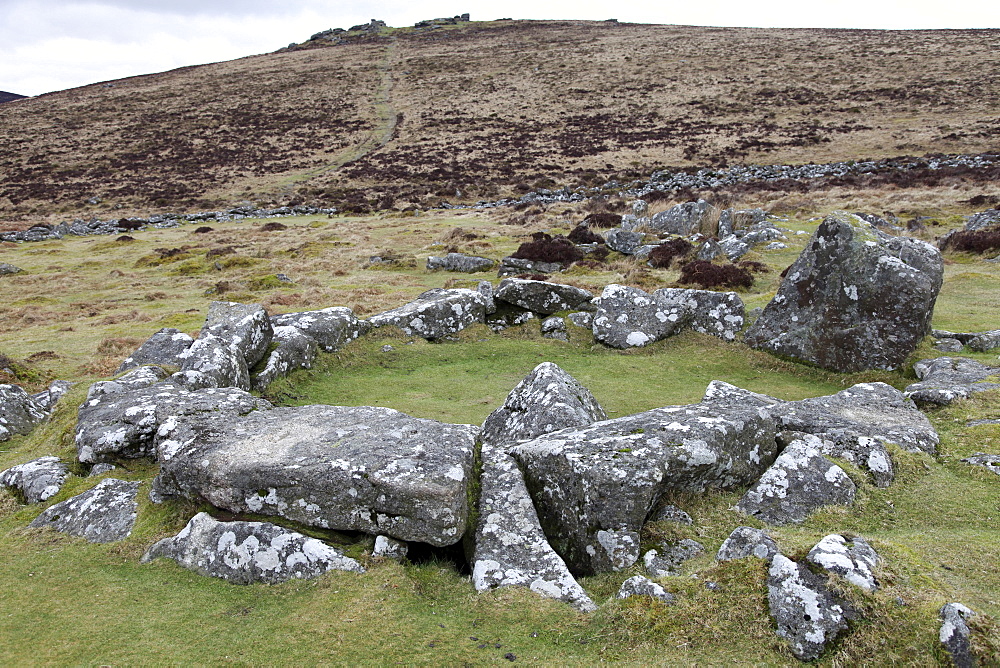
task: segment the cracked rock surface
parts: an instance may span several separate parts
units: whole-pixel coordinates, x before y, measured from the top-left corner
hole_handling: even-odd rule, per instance
[[[157,434],[157,455],[161,469],[153,484],[157,497],[177,496],[202,499],[221,509],[283,517],[312,526],[342,530],[353,530],[439,546],[452,545],[462,538],[468,519],[468,489],[472,473],[476,426],[447,424],[413,417],[384,407],[305,406],[253,412],[243,416],[208,413],[178,417],[162,425]]]
[[[6,441],[14,435],[29,434],[35,426],[47,418],[48,414],[29,394],[18,385],[0,384],[0,441]]]
[[[1000,383],[986,380],[992,376],[1000,376],[1000,367],[991,367],[969,358],[957,357],[942,357],[918,361],[914,366],[914,371],[920,380],[906,387],[905,395],[919,404],[946,405],[960,399],[965,399],[975,393],[1000,388]]]
[[[179,356],[193,344],[194,339],[174,328],[162,328],[155,333],[134,352],[122,362],[116,373],[120,374],[131,369],[146,365],[169,365],[180,366],[181,361]]]
[[[499,285],[494,296],[496,300],[517,306],[542,315],[549,315],[560,311],[575,310],[589,310],[593,295],[588,291],[572,286],[543,281],[513,278],[505,278]]]
[[[108,477],[88,491],[52,506],[39,515],[29,526],[36,528],[49,527],[58,531],[83,538],[93,543],[105,543],[123,540],[130,534],[135,522],[138,506],[135,498],[140,485],[139,481],[130,482]]]
[[[371,328],[367,322],[359,320],[349,307],[330,307],[324,309],[271,316],[272,327],[293,326],[311,338],[326,352],[335,352],[365,333]]]
[[[345,556],[338,550],[318,540],[270,523],[262,522],[220,522],[203,512],[197,514],[176,536],[164,539],[153,545],[142,558],[142,564],[157,558],[170,558],[185,568],[206,576],[218,577],[237,584],[264,583],[275,584],[295,578],[310,579],[332,570],[364,572],[363,567],[355,560]]]

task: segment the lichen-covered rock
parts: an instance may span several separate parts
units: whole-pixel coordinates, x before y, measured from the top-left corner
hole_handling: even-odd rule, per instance
[[[454,544],[462,538],[468,518],[468,498],[478,426],[448,424],[412,417],[386,407],[305,406],[253,412],[243,417],[214,413],[180,416],[162,425],[157,434],[157,453],[161,471],[153,483],[156,497],[180,496],[202,500],[231,511],[283,517],[312,526],[342,530],[352,530],[441,546]]]
[[[390,559],[402,559],[406,557],[410,548],[405,541],[400,541],[384,535],[376,536],[372,556]]]
[[[872,546],[863,538],[857,535],[850,539],[838,534],[832,534],[824,537],[811,549],[807,556],[807,560],[828,571],[837,574],[853,584],[869,592],[875,591],[878,587],[874,572],[879,560],[879,556]]]
[[[173,328],[162,328],[155,333],[134,352],[122,362],[116,373],[120,374],[131,369],[147,365],[169,365],[180,366],[181,362],[179,356],[191,346],[195,339]]]
[[[510,444],[534,438],[543,434],[565,428],[589,425],[607,417],[604,411],[588,389],[554,363],[542,362],[507,395],[503,405],[491,413],[484,422],[480,438],[482,442],[496,446]]]
[[[35,405],[47,413],[51,413],[57,403],[69,390],[72,386],[71,382],[60,380],[54,380],[47,389],[31,396]]]
[[[498,302],[492,312],[488,313],[486,317],[486,325],[495,332],[499,332],[511,327],[523,325],[527,322],[536,318],[536,315],[531,311],[503,302]]]
[[[751,251],[751,246],[747,243],[734,235],[729,235],[719,241],[718,246],[719,248],[731,262],[734,262]]]
[[[575,326],[591,330],[593,321],[594,313],[579,311],[568,314],[568,318],[571,324]]]
[[[18,489],[27,503],[36,503],[44,501],[58,493],[69,474],[68,468],[57,456],[46,456],[23,464],[12,467],[0,473],[0,486]]]
[[[644,235],[627,229],[619,228],[614,228],[605,233],[605,239],[607,247],[612,250],[627,255],[631,255],[635,253],[637,249],[643,245]]]
[[[960,357],[941,357],[932,359],[921,360],[914,365],[914,371],[920,381],[907,386],[904,392],[905,396],[920,404],[943,405],[949,404],[956,400],[965,399],[976,393],[1000,388],[1000,382],[986,381],[992,376],[1000,376],[1000,367],[991,367],[971,359]]]
[[[36,528],[48,527],[64,533],[83,538],[93,543],[105,543],[123,540],[130,534],[135,522],[138,506],[135,499],[140,483],[107,478],[88,491],[52,506],[39,515],[29,526]]]
[[[168,381],[144,389],[128,392],[101,394],[89,399],[79,409],[75,440],[79,462],[95,463],[120,457],[139,458],[156,456],[154,438],[158,429],[171,417],[207,413],[236,416],[271,408],[271,403],[235,388],[207,388],[191,392]]]
[[[14,265],[8,263],[4,263],[0,262],[0,275],[10,275],[20,273],[22,269]]]
[[[752,407],[722,407],[702,404],[661,408],[631,416],[556,431],[513,446],[510,451],[520,464],[547,537],[575,574],[591,574],[615,569],[617,558],[609,557],[608,545],[620,542],[614,537],[637,533],[653,508],[667,490],[699,492],[709,488],[724,488],[752,482],[772,463],[776,451],[775,424],[767,409]]]
[[[454,289],[433,289],[423,293],[414,300],[400,307],[369,318],[368,322],[374,327],[395,326],[404,331],[407,335],[418,336],[428,339],[436,339],[458,332],[475,323],[485,322],[487,302],[485,297],[476,290],[458,288]]]
[[[552,263],[515,258],[508,256],[501,259],[501,265],[498,270],[498,276],[502,277],[506,276],[529,273],[553,274],[562,270],[562,265],[559,263]]]
[[[684,326],[699,332],[713,335],[728,341],[734,341],[743,327],[745,318],[745,307],[739,296],[734,292],[718,292],[705,290],[666,288],[655,291],[654,297],[659,304],[679,304],[686,314]]]
[[[509,278],[501,281],[495,293],[495,299],[517,306],[542,315],[548,315],[559,311],[574,310],[590,310],[593,295],[587,291],[573,286],[535,280]]]
[[[227,346],[241,355],[247,367],[254,367],[266,354],[272,338],[272,327],[267,313],[261,305],[217,301],[211,303],[198,340],[211,335],[223,341]]]
[[[763,530],[745,526],[740,526],[733,530],[730,535],[721,545],[716,556],[716,561],[728,561],[750,557],[754,557],[771,561],[775,555],[780,554],[780,550],[776,542]]]
[[[338,550],[318,540],[270,523],[262,522],[220,522],[203,512],[198,514],[175,536],[161,540],[153,545],[142,558],[141,563],[148,563],[157,558],[171,558],[183,567],[201,575],[221,578],[237,584],[263,583],[276,584],[295,578],[310,579],[332,570],[341,570],[362,573],[365,569],[355,560],[345,556]]]
[[[801,439],[794,440],[777,458],[756,484],[749,489],[735,506],[737,510],[772,525],[781,525],[803,521],[816,509],[828,505],[853,503],[856,487],[844,471],[820,454],[818,438],[811,435],[803,435]]]
[[[557,316],[552,316],[542,321],[541,326],[541,332],[543,337],[557,340],[568,341],[568,335],[565,320]]]
[[[743,230],[765,221],[767,216],[766,211],[758,208],[746,210],[726,209],[721,212],[719,217],[717,234],[718,238],[722,239],[739,230]]]
[[[365,321],[359,320],[349,307],[331,307],[320,310],[291,313],[271,316],[272,327],[293,326],[316,341],[325,352],[335,352],[368,331],[371,326]]]
[[[592,327],[595,340],[614,348],[641,347],[678,333],[685,323],[687,313],[686,306],[680,302],[661,301],[655,296],[636,288],[610,283],[595,302],[597,308]]]
[[[936,340],[933,346],[936,350],[949,353],[961,352],[964,346],[960,340],[953,338],[944,338]]]
[[[524,586],[543,596],[567,602],[584,611],[597,609],[594,604],[570,573],[564,561],[552,548],[543,532],[535,509],[517,464],[507,453],[487,442],[482,448],[481,490],[472,562],[473,568],[472,579],[477,592],[504,586]]]
[[[744,337],[749,346],[840,372],[853,372],[870,369],[897,369],[931,329],[930,324],[934,304],[943,279],[943,262],[939,251],[925,242],[906,237],[891,237],[871,228],[858,216],[839,212],[826,217],[806,248],[789,270],[776,295]]]
[[[5,441],[15,435],[29,434],[38,424],[46,419],[48,414],[31,396],[18,385],[0,384],[0,441]]]
[[[940,617],[942,622],[939,633],[939,640],[945,648],[956,668],[975,668],[977,663],[972,650],[971,631],[967,624],[967,620],[975,615],[974,611],[962,604],[953,602],[943,606],[940,612]]]
[[[182,372],[189,372],[191,376],[185,375],[179,376],[177,382],[184,383],[188,377],[196,377],[196,381],[188,386],[189,389],[200,389],[204,387],[234,387],[244,390],[250,390],[249,369],[245,357],[225,340],[210,333],[204,333],[186,350],[180,354]]]
[[[86,405],[95,405],[94,401],[110,395],[117,395],[150,387],[167,378],[167,373],[158,366],[140,366],[132,369],[114,380],[96,382],[89,386]]]
[[[660,212],[652,216],[649,227],[654,230],[665,233],[685,236],[698,231],[703,221],[709,214],[712,208],[711,204],[704,200],[698,200],[679,204],[665,211]]]
[[[88,477],[96,477],[110,472],[117,469],[115,465],[108,463],[99,463],[92,466]]]
[[[777,635],[787,639],[791,650],[796,657],[804,661],[814,660],[821,655],[827,644],[848,628],[847,621],[855,615],[854,610],[845,602],[840,600],[830,592],[821,578],[802,565],[792,561],[778,553],[772,559],[768,577],[768,599],[770,611],[777,624]]]
[[[695,255],[695,260],[711,261],[725,252],[719,243],[719,242],[713,239],[706,239],[697,249]]]
[[[691,517],[688,513],[676,506],[672,505],[667,505],[660,508],[650,519],[650,521],[663,522],[673,522],[685,525],[692,525],[693,521]]]
[[[294,326],[275,326],[273,330],[273,339],[278,345],[268,356],[264,368],[253,374],[251,384],[255,390],[263,390],[272,382],[278,378],[285,376],[297,369],[310,369],[318,353],[318,345],[315,339],[307,335]]]
[[[433,256],[429,256],[426,265],[427,270],[431,271],[440,270],[467,273],[474,273],[492,270],[496,265],[495,261],[485,257],[464,255],[460,253],[449,253],[444,257]]]
[[[981,467],[1000,476],[1000,455],[983,453],[976,453],[971,456],[963,459],[961,461],[968,464]]]
[[[704,546],[696,541],[689,539],[683,539],[675,543],[661,543],[659,549],[649,550],[643,557],[645,569],[651,577],[659,577],[670,576],[679,574],[680,568],[684,562],[689,560],[704,552]]]
[[[990,209],[970,215],[966,220],[964,231],[976,231],[990,228],[996,226],[1000,226],[1000,209]]]
[[[669,593],[661,586],[642,576],[637,575],[630,578],[625,581],[620,588],[616,596],[619,599],[625,599],[634,596],[647,596],[662,601],[663,603],[672,604],[675,600],[674,595]]]

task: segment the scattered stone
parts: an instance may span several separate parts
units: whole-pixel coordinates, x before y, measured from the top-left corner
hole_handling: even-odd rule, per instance
[[[484,296],[476,290],[458,288],[454,289],[433,289],[426,292],[404,306],[371,317],[368,321],[373,327],[396,326],[411,336],[418,336],[428,339],[438,339],[458,332],[475,323],[485,322],[487,302]]]
[[[587,329],[591,329],[593,321],[594,315],[593,313],[579,311],[568,314],[568,318],[570,323],[578,327]]]
[[[768,600],[771,614],[777,624],[777,635],[787,639],[794,655],[802,661],[810,661],[819,657],[829,642],[848,629],[847,621],[855,615],[853,609],[845,602],[838,599],[829,591],[821,578],[802,565],[794,562],[780,554],[776,554],[771,562],[768,579]]]
[[[625,599],[634,596],[647,596],[661,601],[667,604],[672,604],[675,600],[675,596],[669,593],[661,586],[642,576],[637,575],[628,579],[623,583],[616,596],[619,599]]]
[[[509,450],[521,466],[547,537],[575,574],[591,574],[615,569],[622,562],[617,556],[622,535],[636,536],[654,505],[668,490],[699,492],[709,488],[726,488],[754,481],[774,459],[776,449],[774,420],[766,410],[751,406],[724,407],[702,404],[661,408],[631,416],[556,431],[516,445]],[[638,543],[636,539],[634,556],[638,559]]]
[[[357,318],[351,309],[344,307],[331,307],[320,310],[271,316],[272,327],[293,326],[315,340],[325,352],[334,352],[341,349],[350,342],[366,333],[370,328],[368,323]]]
[[[36,503],[44,501],[58,493],[69,474],[68,468],[57,456],[46,456],[26,463],[15,466],[0,473],[0,486],[18,489],[27,503]]]
[[[431,271],[440,270],[467,273],[474,273],[492,270],[497,264],[495,261],[485,257],[464,255],[460,253],[449,253],[443,257],[432,256],[428,257],[426,265],[427,270]]]
[[[120,457],[139,458],[155,456],[154,439],[159,428],[174,418],[202,413],[209,413],[233,417],[271,408],[271,403],[235,388],[208,388],[190,392],[169,381],[137,391],[99,395],[88,399],[79,409],[75,440],[79,462],[96,463]]]
[[[654,294],[657,303],[669,305],[679,304],[687,314],[683,325],[699,332],[713,335],[728,341],[734,341],[738,333],[742,330],[745,320],[745,307],[740,297],[734,292],[718,292],[706,290],[672,288],[658,289]]]
[[[381,352],[385,353],[394,351],[395,349],[394,347],[388,344],[384,344],[380,349]]]
[[[776,542],[763,530],[745,526],[740,526],[733,530],[730,535],[722,544],[716,556],[716,561],[727,561],[745,558],[750,556],[770,561],[777,555],[781,553]]]
[[[735,509],[769,524],[778,525],[803,522],[813,510],[829,505],[853,503],[856,487],[844,471],[820,454],[818,438],[811,435],[803,435],[801,439],[795,440],[783,451],[755,485],[748,490],[736,505]]]
[[[943,262],[939,251],[925,242],[905,237],[892,237],[873,229],[857,216],[840,212],[828,216],[819,227],[806,248],[789,270],[776,295],[744,337],[749,346],[840,372],[898,368],[930,330],[930,320],[943,277]]]
[[[1000,388],[1000,382],[985,382],[988,377],[1000,375],[1000,367],[990,367],[969,358],[957,357],[942,357],[931,359],[921,360],[914,365],[914,372],[921,381],[907,386],[903,394],[919,404],[945,405],[960,399],[966,399],[974,393]]]
[[[731,262],[734,262],[751,251],[751,246],[747,243],[733,234],[719,241],[719,248]]]
[[[560,311],[577,310],[590,310],[593,295],[587,291],[573,286],[535,280],[509,278],[502,280],[495,293],[495,299],[523,308],[538,314],[547,315]]]
[[[376,536],[372,557],[377,557],[400,560],[405,558],[408,553],[408,544],[404,541],[400,541],[384,535]]]
[[[969,348],[978,352],[986,352],[1000,347],[1000,330],[993,330],[984,332],[977,334],[968,341]]]
[[[23,270],[11,264],[0,262],[0,275],[9,275],[19,273]]]
[[[721,239],[726,237],[740,230],[751,228],[755,225],[762,223],[766,220],[767,214],[762,208],[745,210],[725,209],[720,214],[718,225],[717,236]]]
[[[974,668],[977,663],[972,651],[971,632],[966,621],[976,613],[962,604],[953,602],[943,606],[940,612],[942,622],[939,634],[939,640],[945,648],[956,668]]]
[[[964,227],[964,231],[976,231],[989,228],[996,226],[1000,226],[1000,209],[995,208],[979,212],[968,217]]]
[[[853,584],[869,592],[874,592],[878,587],[873,571],[880,560],[877,553],[866,540],[859,536],[848,539],[841,535],[832,534],[824,537],[808,553],[807,560],[830,572],[837,574]]]
[[[108,473],[117,469],[115,465],[108,463],[99,463],[92,466],[88,477],[96,477]]]
[[[179,366],[183,363],[180,355],[189,349],[195,340],[191,337],[173,328],[163,328],[155,333],[134,352],[123,361],[116,372],[118,374],[144,365],[162,365]]]
[[[263,583],[276,584],[295,578],[310,579],[332,570],[343,570],[361,573],[365,570],[356,560],[346,557],[338,550],[318,540],[270,523],[260,522],[221,522],[202,512],[191,519],[177,536],[161,540],[153,545],[140,560],[143,564],[162,557],[173,559],[180,565],[201,575],[221,578],[237,584]]]
[[[633,255],[639,247],[643,245],[644,235],[636,232],[621,228],[614,228],[605,233],[605,241],[608,248],[614,251],[627,255]]]
[[[765,250],[773,251],[776,250],[783,250],[788,248],[787,244],[780,242],[777,241],[769,243],[766,247],[765,245]]]
[[[1000,455],[989,454],[985,453],[976,453],[971,456],[963,459],[961,461],[969,464],[981,467],[1000,476]]]
[[[693,520],[689,514],[676,506],[672,505],[667,505],[660,508],[651,519],[651,521],[662,522],[673,522],[685,525],[693,525]]]
[[[661,543],[659,550],[649,550],[643,557],[645,569],[651,577],[660,577],[678,575],[682,564],[704,552],[704,546],[696,541],[689,539],[684,539],[676,543]]]
[[[39,515],[29,526],[33,528],[49,527],[58,531],[83,538],[93,543],[105,543],[123,540],[130,534],[136,518],[138,505],[135,499],[140,483],[107,478],[88,491],[52,506]]]
[[[0,441],[6,441],[14,435],[22,435],[30,433],[38,424],[46,419],[48,414],[43,408],[36,403],[32,396],[27,393],[20,386],[7,384],[0,384]]]
[[[306,406],[252,412],[244,416],[209,413],[173,418],[157,432],[157,454],[161,469],[153,484],[158,501],[173,495],[204,500],[226,510],[284,517],[310,526],[357,531],[445,547],[461,540],[469,517],[468,498],[472,475],[474,445],[479,429],[471,425],[455,425],[411,417],[386,407]]]
[[[491,413],[483,423],[480,439],[483,443],[498,446],[512,444],[565,428],[586,426],[607,418],[604,411],[588,389],[554,363],[544,361],[516,385],[506,398],[503,405]]]
[[[273,328],[273,341],[277,343],[277,347],[268,355],[264,368],[252,375],[251,382],[252,388],[261,392],[277,378],[286,376],[294,370],[311,368],[318,354],[318,346],[315,339],[307,335],[297,328],[292,326],[278,326]]]
[[[541,326],[541,333],[544,338],[548,338],[565,341],[569,341],[565,320],[557,316],[552,316],[542,321]]]
[[[699,246],[696,252],[695,257],[696,260],[711,261],[725,253],[725,252],[718,242],[713,239],[708,239]]]

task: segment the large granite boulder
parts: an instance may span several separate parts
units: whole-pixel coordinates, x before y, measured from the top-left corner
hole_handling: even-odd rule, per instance
[[[440,270],[455,272],[470,273],[474,273],[492,270],[496,265],[495,261],[486,257],[464,255],[460,253],[449,253],[444,257],[435,256],[431,256],[427,258],[426,268],[431,271]]]
[[[218,577],[237,584],[263,583],[275,584],[295,578],[310,579],[332,570],[364,572],[364,568],[355,560],[317,539],[266,522],[219,522],[203,511],[192,518],[179,534],[155,543],[142,558],[141,563],[147,563],[157,558],[170,558],[185,568],[206,576]]]
[[[318,353],[318,346],[316,340],[304,333],[295,326],[275,326],[273,330],[273,340],[278,345],[268,356],[264,367],[252,374],[251,383],[253,389],[260,391],[266,389],[269,384],[278,378],[285,376],[297,369],[310,369]]]
[[[904,395],[920,404],[947,405],[956,400],[967,398],[975,393],[992,390],[1000,388],[1000,382],[995,382],[987,379],[1000,376],[1000,367],[990,367],[972,359],[959,357],[942,357],[931,359],[921,360],[914,365],[914,372],[920,380],[906,387]]]
[[[484,422],[480,438],[484,444],[503,445],[534,438],[543,434],[570,427],[584,426],[607,418],[606,414],[588,389],[554,363],[542,362],[508,394],[503,405],[491,413]]]
[[[592,328],[595,340],[614,348],[641,347],[678,333],[685,323],[687,311],[685,306],[681,301],[663,302],[641,289],[610,283],[595,301],[597,309],[593,319]]]
[[[560,430],[517,444],[509,450],[521,466],[547,536],[575,574],[588,574],[621,569],[638,558],[638,531],[663,494],[669,490],[699,492],[711,488],[726,488],[755,481],[776,455],[775,423],[765,407],[724,407],[700,404],[661,408],[631,416]]]
[[[656,290],[653,297],[661,304],[680,304],[687,315],[684,322],[684,326],[698,332],[714,335],[727,341],[734,341],[743,327],[745,319],[745,307],[740,297],[734,292],[718,292],[706,290],[670,288]]]
[[[848,628],[848,621],[857,614],[846,602],[839,599],[829,590],[821,577],[814,574],[802,564],[798,564],[782,555],[777,553],[771,563],[767,582],[769,609],[777,625],[777,635],[787,639],[792,653],[802,661],[810,661],[819,657],[829,643]]]
[[[344,307],[330,307],[320,310],[277,315],[271,317],[272,326],[276,328],[282,326],[293,326],[316,341],[325,352],[334,352],[341,349],[350,342],[366,333],[371,328],[368,323],[357,318],[351,309]]]
[[[266,354],[272,338],[272,327],[268,315],[263,307],[257,304],[246,304],[216,301],[211,303],[199,339],[209,335],[219,338],[228,346],[241,355],[247,367],[251,368],[261,360]]]
[[[210,412],[174,418],[161,426],[156,436],[160,473],[154,481],[154,494],[158,500],[171,495],[203,500],[221,509],[283,517],[312,526],[357,531],[443,546],[459,542],[465,531],[469,513],[468,499],[478,427],[415,418],[385,407],[304,406],[252,412],[242,417]]]
[[[679,204],[667,210],[653,215],[648,226],[655,231],[686,236],[698,231],[703,222],[709,215],[713,207],[705,199]]]
[[[823,456],[817,446],[818,437],[804,434],[801,439],[792,442],[777,458],[771,466],[737,503],[735,509],[769,524],[780,525],[803,522],[811,512],[827,505],[852,503],[856,492],[856,486],[842,469]]]
[[[237,416],[271,408],[271,403],[235,388],[212,388],[190,391],[167,381],[141,390],[99,394],[90,398],[79,409],[75,440],[79,462],[94,463],[122,458],[142,458],[155,456],[154,438],[159,428],[171,418],[206,413],[228,416]]]
[[[131,369],[146,365],[167,365],[180,366],[182,362],[179,356],[192,345],[194,339],[174,328],[162,328],[155,333],[134,352],[122,362],[116,373],[120,374]]]
[[[640,233],[627,229],[619,228],[614,228],[605,233],[605,239],[607,247],[612,250],[627,255],[633,255],[643,245],[644,235]]]
[[[507,278],[500,282],[494,296],[496,300],[508,303],[542,315],[549,315],[558,311],[579,310],[589,310],[593,295],[587,291],[573,286],[528,279]]]
[[[22,435],[30,433],[38,424],[47,418],[48,414],[44,409],[35,402],[34,398],[18,385],[0,384],[0,441],[5,441],[16,435]]]
[[[12,467],[0,473],[0,486],[16,489],[21,493],[27,503],[36,503],[44,501],[58,493],[65,481],[69,475],[68,467],[56,456],[46,456],[23,464]]]
[[[872,546],[862,537],[856,536],[849,539],[836,533],[824,537],[808,553],[807,560],[829,572],[837,574],[853,584],[869,592],[875,591],[878,587],[874,572],[879,560],[879,556]]]
[[[136,481],[130,482],[108,477],[88,491],[52,506],[39,515],[29,526],[33,528],[49,527],[61,532],[82,538],[94,543],[105,543],[123,540],[130,534],[135,522],[138,506],[135,500],[140,482]]]
[[[744,337],[752,347],[840,372],[853,372],[871,369],[897,369],[930,330],[933,308],[943,279],[943,262],[939,251],[927,243],[909,238],[891,237],[873,229],[856,215],[839,212],[827,217],[819,227],[806,248],[789,270],[776,295]]]
[[[395,326],[404,331],[407,335],[418,336],[428,339],[438,339],[455,333],[475,323],[485,322],[487,307],[486,297],[476,290],[458,288],[454,289],[433,289],[423,293],[414,300],[401,307],[371,317],[368,321],[372,327]]]

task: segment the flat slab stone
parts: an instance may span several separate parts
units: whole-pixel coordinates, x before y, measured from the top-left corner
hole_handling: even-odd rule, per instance
[[[974,455],[962,459],[961,461],[975,466],[982,467],[1000,476],[1000,455],[983,453],[975,453]]]
[[[270,523],[262,522],[220,522],[203,512],[196,515],[177,536],[164,539],[153,545],[142,558],[141,563],[148,563],[157,558],[170,558],[185,568],[206,576],[221,578],[237,584],[265,583],[276,584],[292,579],[310,579],[332,570],[364,572],[364,568],[355,560],[345,556],[338,550],[321,541]]]
[[[52,506],[39,515],[29,526],[35,528],[48,527],[64,533],[83,538],[93,543],[117,542],[129,537],[137,515],[138,504],[135,500],[140,483],[107,478],[88,491]]]
[[[36,503],[44,501],[58,493],[65,481],[69,475],[68,467],[56,456],[47,456],[23,464],[12,467],[0,473],[0,486],[18,489],[28,503]]]
[[[153,484],[156,497],[180,496],[206,501],[221,509],[282,517],[316,527],[356,531],[442,546],[458,543],[465,531],[468,517],[468,489],[472,475],[475,441],[479,431],[477,426],[448,424],[408,416],[392,409],[372,407],[308,406],[252,412],[244,416],[207,413],[178,417],[162,425],[157,434],[157,453],[161,469]]]
[[[701,404],[661,408],[584,427],[562,429],[513,446],[509,451],[520,463],[547,537],[575,574],[589,574],[622,568],[618,553],[626,536],[636,537],[634,558],[638,558],[637,533],[663,494],[669,490],[700,492],[710,488],[722,489],[755,481],[772,461],[776,453],[775,422],[766,409],[753,407],[725,407]]]
[[[464,255],[460,253],[449,253],[444,256],[429,256],[425,267],[430,271],[440,270],[467,273],[474,273],[492,270],[497,265],[496,261],[485,257]]]
[[[549,315],[560,311],[579,310],[589,310],[593,295],[586,290],[568,285],[528,279],[506,278],[500,282],[494,296],[496,300],[517,306],[542,315]]]
[[[368,321],[372,327],[395,326],[404,331],[407,335],[418,336],[428,339],[435,339],[456,333],[475,323],[485,322],[487,307],[487,298],[481,293],[475,290],[457,288],[455,289],[433,289],[422,294],[416,299],[403,306],[371,317]]]
[[[993,376],[1000,376],[1000,367],[991,367],[969,358],[957,357],[941,357],[932,359],[921,360],[914,365],[914,371],[920,381],[905,387],[905,396],[920,404],[946,405],[958,400],[967,398],[973,394],[1000,388],[1000,383],[985,380]]]
[[[821,455],[814,436],[804,435],[802,439],[796,440],[783,451],[755,485],[750,488],[735,506],[736,510],[772,525],[781,525],[805,521],[810,513],[826,505],[853,503],[856,487],[842,469]]]
[[[369,323],[358,319],[349,307],[330,307],[318,310],[277,315],[271,317],[272,327],[293,326],[316,341],[320,348],[327,352],[336,352],[371,329]]]

